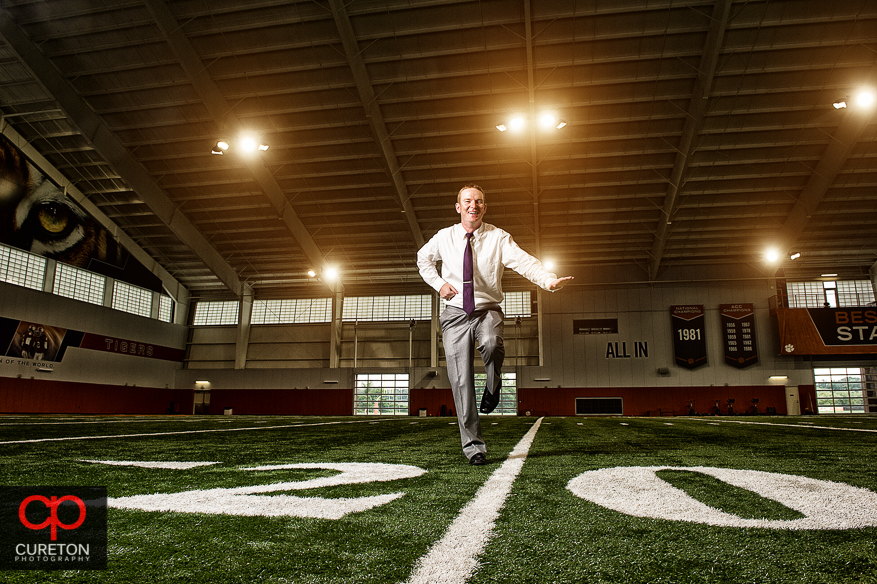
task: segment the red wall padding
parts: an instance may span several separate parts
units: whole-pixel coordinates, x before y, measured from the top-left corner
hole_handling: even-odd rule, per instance
[[[734,407],[737,414],[744,414],[754,398],[759,399],[758,412],[764,414],[769,406],[775,408],[777,414],[787,414],[785,386],[763,386],[649,387],[623,388],[519,388],[518,393],[518,412],[522,413],[529,410],[533,416],[575,416],[575,397],[622,397],[625,416],[687,415],[689,401],[693,400],[696,413],[710,413],[718,399],[722,415],[726,413],[727,399],[735,399]],[[450,389],[413,389],[411,393],[410,411],[411,415],[418,415],[420,409],[425,407],[429,416],[439,415],[443,404],[447,410],[454,410],[453,398]],[[801,386],[802,413],[807,406],[805,388],[813,386]]]
[[[146,414],[191,413],[193,406],[193,391],[158,388],[136,387],[14,378],[0,378],[0,413],[64,413],[87,414]]]
[[[260,415],[333,415],[348,416],[353,414],[353,389],[320,389],[316,390],[300,389],[294,390],[272,389],[228,390],[212,389],[211,394],[210,414],[222,414],[226,408],[232,408],[233,414]]]
[[[575,416],[575,397],[622,397],[625,416],[688,415],[688,401],[694,400],[695,412],[709,414],[717,399],[723,414],[729,398],[735,399],[734,407],[738,414],[744,413],[754,397],[759,399],[758,409],[761,414],[772,406],[778,414],[786,414],[785,386],[729,386],[638,388],[522,388],[518,390],[519,414],[529,410],[532,415]],[[0,412],[9,413],[150,414],[165,414],[176,405],[179,413],[189,414],[193,411],[194,390],[117,386],[11,378],[0,378]],[[225,408],[232,408],[234,414],[277,415],[353,415],[353,389],[290,390],[278,389],[227,390],[215,389],[211,391],[210,414],[222,414]],[[412,389],[411,394],[410,415],[418,415],[420,408],[426,408],[428,416],[439,415],[443,404],[449,415],[455,410],[450,389]],[[811,403],[815,404],[815,387],[799,386],[802,413],[811,409]]]

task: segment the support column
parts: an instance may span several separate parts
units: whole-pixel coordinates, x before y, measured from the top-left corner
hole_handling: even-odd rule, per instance
[[[538,366],[542,367],[544,364],[543,337],[543,312],[542,289],[537,287],[536,291],[537,295],[537,327],[538,349]]]
[[[243,294],[241,295],[239,306],[240,313],[237,331],[235,362],[235,369],[245,369],[247,360],[248,347],[251,325],[251,321],[254,293],[251,286],[245,284]]]
[[[877,262],[870,267],[869,273],[873,292],[877,297]]]
[[[331,325],[330,348],[330,368],[340,368],[341,354],[342,328],[343,302],[343,290],[336,288],[334,292],[333,303],[333,316]]]
[[[54,285],[56,269],[56,261],[52,259],[47,259],[46,262],[43,285],[43,291],[49,293],[54,293]]]

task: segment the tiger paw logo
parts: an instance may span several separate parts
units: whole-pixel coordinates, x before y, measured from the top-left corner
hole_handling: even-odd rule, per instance
[[[794,352],[795,348],[796,347],[792,344],[786,344],[784,348],[786,353],[790,353]]]

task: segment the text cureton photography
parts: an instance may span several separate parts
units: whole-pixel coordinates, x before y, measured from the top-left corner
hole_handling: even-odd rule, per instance
[[[4,529],[0,536],[0,569],[25,570],[60,570],[105,569],[107,561],[107,487],[61,486],[16,486],[12,487],[0,487],[0,516]]]

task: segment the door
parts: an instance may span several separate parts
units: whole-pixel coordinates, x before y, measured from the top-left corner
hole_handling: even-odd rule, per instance
[[[787,411],[788,415],[801,415],[799,395],[799,391],[797,386],[787,387],[786,388],[786,397]]]

